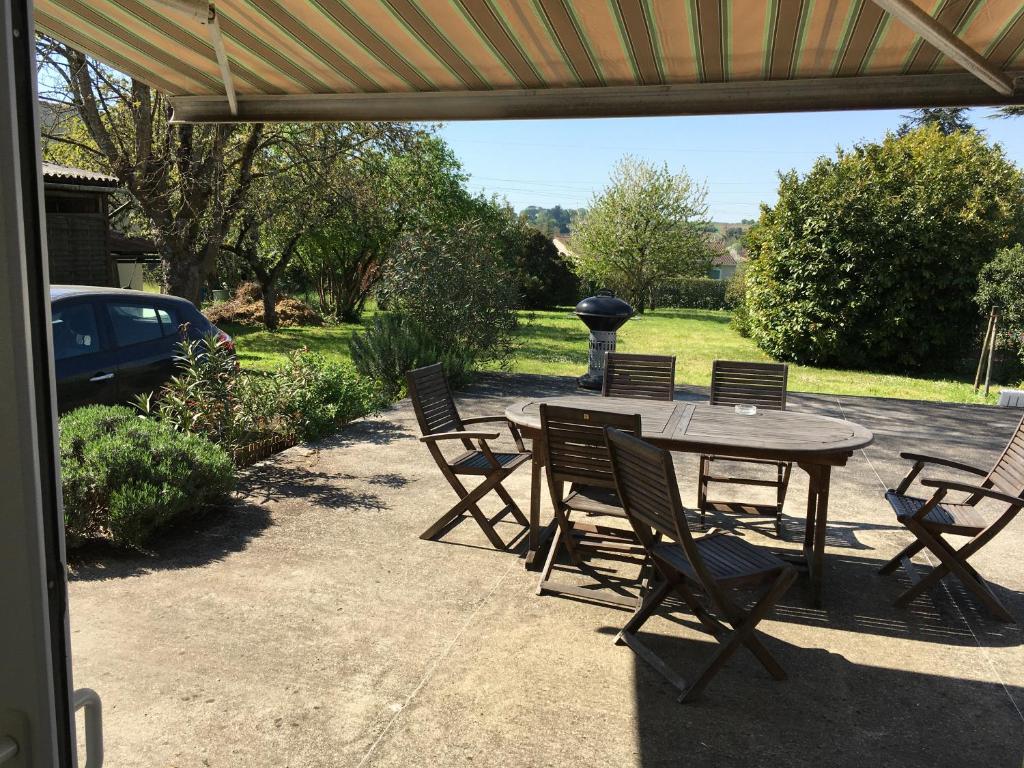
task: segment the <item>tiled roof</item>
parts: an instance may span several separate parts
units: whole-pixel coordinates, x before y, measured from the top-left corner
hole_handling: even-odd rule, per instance
[[[102,186],[116,186],[120,183],[116,177],[109,175],[77,168],[46,162],[42,162],[42,171],[45,181],[72,183],[85,183]]]

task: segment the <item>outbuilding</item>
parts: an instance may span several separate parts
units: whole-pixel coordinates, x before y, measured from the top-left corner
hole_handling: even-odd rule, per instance
[[[77,284],[110,287],[117,287],[116,274],[110,251],[109,196],[119,185],[117,177],[72,167],[43,162],[42,169],[46,218],[46,231],[50,282],[57,284]]]

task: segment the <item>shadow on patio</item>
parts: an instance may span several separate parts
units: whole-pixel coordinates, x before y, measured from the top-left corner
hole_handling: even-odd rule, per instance
[[[414,415],[406,401],[315,446],[299,446],[248,470],[238,507],[183,529],[146,556],[115,558],[101,555],[79,566],[70,586],[77,684],[102,689],[111,765],[271,765],[287,759],[304,768],[351,766],[652,766],[812,765],[1019,766],[1024,702],[1023,628],[994,622],[952,581],[903,610],[891,606],[907,577],[877,575],[877,568],[909,541],[881,495],[903,472],[900,449],[953,453],[975,464],[990,464],[1020,415],[1003,410],[796,394],[796,407],[854,420],[877,432],[877,442],[833,472],[824,608],[812,608],[802,579],[760,627],[790,678],[776,684],[744,650],[732,658],[696,704],[677,705],[672,689],[627,649],[611,643],[629,613],[586,602],[536,594],[537,577],[515,553],[494,551],[473,522],[454,527],[437,542],[417,538],[456,498],[419,441]],[[1018,565],[1024,531],[1018,519],[973,561],[1013,614],[1024,619],[1024,581]],[[459,399],[465,416],[499,413],[517,398],[571,392],[571,379],[490,375]],[[643,633],[676,670],[693,673],[714,648],[684,612],[653,619]],[[713,521],[773,550],[794,550],[802,539],[806,476],[795,471],[780,541],[765,520],[747,527],[730,518]],[[684,454],[675,459],[685,504],[695,496],[696,460]],[[528,469],[513,474],[506,487],[525,508],[531,483]],[[519,527],[502,522],[499,535],[509,541]]]

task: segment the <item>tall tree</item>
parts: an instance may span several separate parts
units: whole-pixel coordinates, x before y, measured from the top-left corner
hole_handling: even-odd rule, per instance
[[[965,132],[975,128],[968,118],[968,112],[967,108],[941,107],[939,108],[922,108],[913,110],[910,114],[903,115],[903,120],[897,129],[897,136],[904,136],[914,130],[923,126],[935,126],[944,135],[950,135],[957,132]]]
[[[362,230],[361,237],[387,237],[389,222],[378,216],[374,221],[354,221],[350,198],[361,193],[364,197],[373,194],[374,186],[386,187],[386,162],[388,158],[402,156],[424,133],[408,123],[343,123],[281,125],[267,128],[276,134],[275,141],[264,146],[253,163],[253,180],[248,203],[236,218],[227,247],[243,260],[259,284],[263,295],[265,325],[272,330],[277,326],[276,302],[280,280],[299,251],[304,238],[326,232],[344,242],[353,240],[353,233],[345,228]],[[374,222],[386,228],[379,233],[366,232]],[[365,189],[356,189],[354,179],[358,179]],[[396,209],[401,200],[393,200],[394,205],[382,207]],[[364,206],[361,213],[372,213]]]
[[[705,231],[708,224],[705,187],[691,179],[684,170],[672,174],[666,164],[658,166],[627,155],[614,167],[609,185],[593,199],[586,213],[574,226],[572,242],[574,268],[583,280],[605,285],[624,295],[642,313],[649,303],[654,287],[664,280],[705,274],[710,265],[711,253]]]
[[[993,117],[1002,117],[1006,118],[1011,117],[1024,117],[1024,106],[1007,106],[999,109],[995,114],[991,115]]]
[[[434,225],[437,221],[461,215],[471,201],[464,187],[466,177],[450,149],[442,140],[424,131],[417,131],[408,136],[401,151],[364,156],[359,164],[347,164],[343,173],[336,174],[328,187],[320,192],[331,213],[305,233],[298,243],[299,256],[319,297],[321,311],[348,321],[357,321],[368,297],[387,267],[390,255],[405,232]]]
[[[166,291],[197,302],[207,270],[214,264],[221,239],[245,204],[253,179],[253,160],[270,139],[261,124],[195,126],[170,124],[171,107],[161,94],[140,81],[128,78],[65,44],[41,37],[36,44],[44,97],[75,120],[65,120],[59,132],[44,135],[48,158],[110,173],[121,180],[152,227],[152,233],[162,251]]]

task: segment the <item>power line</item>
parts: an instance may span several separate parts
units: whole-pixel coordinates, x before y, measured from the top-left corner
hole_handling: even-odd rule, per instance
[[[819,156],[827,153],[817,150],[808,149],[800,150],[782,150],[775,148],[739,148],[735,147],[725,148],[695,147],[638,147],[634,145],[625,146],[566,144],[555,144],[535,142],[519,142],[478,140],[446,137],[446,141],[454,145],[461,143],[491,146],[515,146],[537,148],[537,147],[586,151],[598,149],[634,153],[640,152],[685,153],[724,153],[729,154],[742,153],[768,155],[782,155]]]

